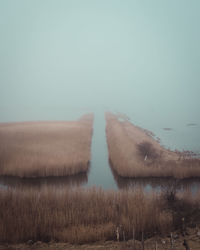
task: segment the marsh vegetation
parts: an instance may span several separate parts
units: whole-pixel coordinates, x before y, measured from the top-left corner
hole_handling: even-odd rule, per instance
[[[29,240],[47,242],[52,240],[61,242],[80,243],[93,242],[101,240],[123,240],[134,239],[141,240],[141,235],[146,239],[156,235],[166,236],[174,230],[184,230],[183,226],[195,226],[199,223],[200,217],[199,211],[200,205],[198,196],[191,198],[191,195],[186,193],[179,197],[171,190],[164,193],[156,193],[146,194],[141,189],[137,189],[130,191],[105,191],[96,188],[84,189],[76,188],[72,189],[58,188],[49,188],[44,188],[39,191],[34,189],[20,189],[0,190],[0,216],[1,220],[0,229],[0,242],[25,242]],[[182,221],[184,216],[184,225]]]
[[[172,177],[182,179],[182,178],[199,177],[200,175],[200,160],[196,158],[192,158],[192,155],[177,151],[172,151],[161,146],[160,143],[151,136],[148,131],[135,126],[127,120],[123,121],[119,121],[117,116],[110,113],[106,113],[106,132],[109,154],[109,158],[113,168],[117,174],[123,177]]]
[[[93,115],[89,114],[76,121],[32,122],[6,123],[0,123],[0,175],[8,176],[31,177],[64,176],[71,175],[83,172],[87,172],[89,167],[91,142],[93,126]]]
[[[106,114],[107,125],[106,130],[109,155],[115,180],[120,190],[116,191],[95,188],[72,187],[75,183],[80,184],[87,182],[88,161],[90,160],[90,150],[93,121],[93,116],[86,116],[76,122],[40,122],[5,124],[0,125],[0,134],[2,139],[0,148],[1,158],[1,175],[8,175],[0,178],[0,182],[5,187],[0,189],[0,242],[17,243],[31,241],[50,242],[48,241],[65,242],[73,244],[82,244],[100,241],[126,241],[130,239],[142,242],[155,236],[165,237],[178,230],[182,233],[189,227],[197,227],[200,223],[200,203],[197,192],[195,197],[192,193],[184,191],[180,193],[177,192],[177,182],[174,178],[172,183],[170,178],[164,188],[156,191],[147,192],[138,186],[136,177],[134,185],[131,179],[125,177],[162,176],[166,177],[171,176],[181,178],[192,176],[197,173],[199,159],[182,159],[178,153],[162,148],[159,143],[154,141],[149,131],[135,127],[127,121],[120,122],[113,114]],[[84,172],[72,179],[64,177],[80,172]],[[158,179],[154,179],[151,185],[156,185]],[[127,188],[128,183],[132,184],[132,189]],[[190,169],[187,164],[193,164]],[[180,161],[182,165],[182,170],[179,165]]]

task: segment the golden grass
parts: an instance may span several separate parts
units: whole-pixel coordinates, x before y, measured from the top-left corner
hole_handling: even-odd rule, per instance
[[[38,241],[36,240],[47,241],[54,240],[62,242],[79,243],[93,242],[101,240],[116,240],[116,231],[118,227],[120,240],[133,238],[133,230],[136,239],[141,239],[141,233],[144,232],[145,238],[150,236],[156,232],[162,234],[169,233],[172,229],[172,214],[163,209],[164,203],[161,197],[155,193],[148,196],[140,190],[130,191],[105,191],[94,188],[86,189],[44,188],[40,190],[32,189],[20,189],[0,190],[0,242],[25,242],[29,240]]]
[[[24,177],[65,176],[87,171],[89,167],[93,120],[93,115],[84,115],[79,121],[45,122],[31,122],[9,123],[4,123],[0,124],[0,175],[4,175]]]
[[[200,176],[200,159],[185,159],[183,154],[176,152],[171,151],[164,148],[155,140],[150,136],[148,131],[135,126],[126,120],[122,122],[118,120],[118,117],[110,113],[106,113],[106,131],[109,154],[109,158],[112,164],[113,169],[115,170],[117,174],[123,177],[164,177],[187,178]]]

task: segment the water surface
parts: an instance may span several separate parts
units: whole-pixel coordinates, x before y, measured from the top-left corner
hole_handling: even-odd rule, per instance
[[[7,186],[13,187],[22,186],[26,187],[30,186],[35,187],[41,187],[45,185],[52,186],[66,186],[66,188],[74,186],[82,186],[87,187],[96,186],[105,189],[123,189],[141,187],[147,191],[152,190],[158,190],[164,188],[162,187],[168,188],[175,185],[178,190],[191,189],[193,192],[199,190],[199,179],[190,179],[182,181],[181,180],[177,181],[172,179],[147,178],[141,179],[127,178],[123,178],[117,175],[110,167],[108,153],[105,128],[106,128],[106,123],[104,115],[105,110],[102,108],[96,108],[94,114],[94,118],[93,133],[91,149],[91,157],[90,168],[88,173],[67,177],[54,177],[33,179],[29,178],[1,177],[0,180],[0,185],[4,187]],[[154,133],[160,137],[162,143],[166,148],[192,150],[199,153],[200,148],[198,139],[200,132],[200,128],[198,124],[194,124],[190,125],[184,124],[178,128],[171,130],[163,130],[163,126],[158,127],[161,122],[157,122],[148,121],[146,124],[144,117],[130,114],[133,114],[128,112],[120,116],[121,118],[125,117],[135,124],[140,126],[146,129],[150,129]],[[17,121],[46,120],[72,120],[77,119],[86,112],[91,112],[91,110],[83,109],[72,110],[58,109],[52,109],[29,110],[31,112],[20,111],[16,112],[16,116],[12,116],[8,114],[1,117],[1,122]],[[175,127],[176,120],[170,123]]]
[[[109,163],[108,151],[106,139],[106,135],[105,128],[106,124],[104,116],[104,112],[101,111],[103,110],[99,110],[99,111],[95,113],[94,125],[93,129],[94,129],[92,141],[91,156],[91,162],[88,180],[87,186],[96,186],[101,187],[105,189],[115,189],[118,187],[117,186],[113,177]]]

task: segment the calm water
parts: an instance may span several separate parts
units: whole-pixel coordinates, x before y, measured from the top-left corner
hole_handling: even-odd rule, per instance
[[[54,177],[48,178],[39,178],[34,180],[30,179],[10,178],[0,178],[0,185],[3,187],[11,186],[12,187],[23,186],[40,187],[44,185],[65,186],[67,187],[72,186],[82,186],[86,187],[97,186],[106,189],[123,189],[141,187],[148,191],[162,189],[170,186],[174,186],[179,190],[190,189],[194,191],[199,190],[200,186],[199,179],[186,180],[182,181],[176,181],[172,179],[161,179],[157,178],[151,179],[138,179],[124,178],[120,177],[115,173],[111,169],[109,164],[108,153],[105,130],[106,122],[105,124],[104,109],[96,109],[94,113],[94,122],[92,143],[91,152],[91,160],[89,172],[86,174],[82,174],[71,177],[66,177],[58,178]],[[164,127],[164,122],[153,122],[147,121],[139,115],[128,113],[129,120],[135,124],[150,130],[154,133],[161,139],[161,143],[166,147],[175,148],[182,150],[192,150],[199,153],[200,149],[199,141],[200,143],[200,128],[199,124],[190,122],[177,126],[174,119],[170,124],[166,123]],[[60,109],[56,110],[55,108],[45,112],[45,110],[41,110],[39,116],[36,111],[32,110],[24,116],[24,112],[19,112],[11,118],[9,115],[2,117],[1,122],[10,121],[37,120],[53,120],[52,113],[55,114],[54,120],[69,120],[78,119],[83,114],[90,111],[85,109],[73,112]]]
[[[199,66],[200,62],[200,31],[199,27],[200,19],[200,0],[189,1],[175,0],[161,1],[157,0],[131,1],[102,0],[98,1],[23,1],[12,1],[0,0],[0,122],[7,121],[42,120],[72,120],[89,111],[95,113],[94,135],[92,143],[92,152],[91,167],[86,182],[77,185],[91,186],[96,185],[106,188],[117,188],[118,184],[110,171],[105,138],[105,131],[104,110],[126,113],[134,124],[152,131],[157,136],[161,139],[161,144],[172,149],[189,150],[200,153],[200,86],[199,82],[200,76]]]
[[[91,186],[95,185],[99,187],[102,187],[106,189],[110,189],[111,188],[116,190],[117,186],[113,177],[109,163],[107,144],[106,139],[105,126],[106,126],[104,117],[104,113],[100,109],[95,115],[94,126],[94,130],[92,142],[91,159],[91,163],[88,180],[87,186]]]

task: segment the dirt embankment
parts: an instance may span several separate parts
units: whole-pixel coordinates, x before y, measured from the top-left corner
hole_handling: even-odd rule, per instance
[[[143,245],[141,241],[134,240],[131,240],[123,242],[112,241],[108,241],[104,242],[104,241],[88,244],[78,245],[74,245],[66,243],[59,243],[53,242],[45,243],[40,241],[34,242],[29,241],[28,243],[22,244],[4,244],[0,245],[0,250],[50,250],[48,249],[55,250],[112,250],[142,250]],[[188,234],[185,236],[175,233],[171,239],[171,236],[164,238],[157,236],[150,239],[144,241],[144,250],[171,250],[173,245],[173,250],[188,250],[186,249],[195,250],[200,250],[200,240],[199,231],[195,229],[188,228]]]
[[[114,115],[110,113],[106,113],[106,130],[107,140],[109,152],[109,157],[113,168],[117,173],[119,175],[125,177],[165,177],[186,178],[200,176],[200,159],[186,159],[183,154],[179,152],[175,152],[168,150],[161,146],[158,140],[156,140],[152,137],[152,133],[147,130],[141,128],[134,125],[127,120],[123,121],[119,121],[118,116]]]
[[[93,115],[91,114],[83,116],[80,120],[74,121],[57,121],[29,122],[7,123],[0,123],[0,175],[26,177],[65,176],[87,171],[89,167],[91,142],[93,125]]]

